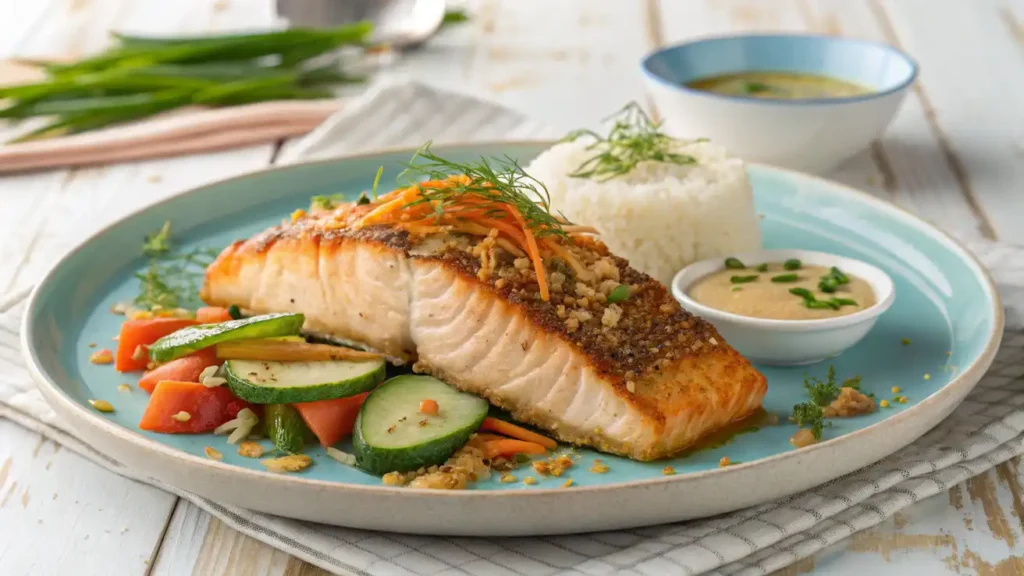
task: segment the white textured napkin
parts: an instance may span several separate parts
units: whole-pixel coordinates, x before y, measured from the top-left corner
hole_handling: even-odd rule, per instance
[[[84,444],[56,418],[35,387],[22,362],[17,336],[24,307],[24,293],[0,306],[0,415],[48,436],[113,471],[162,488],[186,498],[240,531],[338,574],[484,575],[643,574],[662,576],[677,574],[767,574],[881,521],[905,507],[947,489],[1024,451],[1024,249],[997,245],[971,246],[994,272],[1008,309],[1008,329],[992,369],[964,402],[947,420],[909,447],[869,467],[793,497],[710,519],[632,530],[559,537],[482,539],[403,536],[331,527],[280,518],[226,506],[140,476]],[[552,137],[549,129],[499,106],[466,97],[446,94],[413,83],[380,86],[328,121],[281,159],[292,162],[389,146],[417,146],[429,139],[440,142]]]

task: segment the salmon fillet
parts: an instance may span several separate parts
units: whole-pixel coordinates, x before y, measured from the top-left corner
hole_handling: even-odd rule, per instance
[[[209,305],[237,305],[253,313],[300,312],[306,315],[305,330],[381,352],[397,363],[412,362],[415,371],[430,374],[510,412],[518,420],[543,428],[560,440],[646,461],[679,454],[708,434],[759,410],[767,388],[766,379],[724,340],[710,324],[685,312],[660,283],[628,266],[596,240],[581,237],[571,248],[589,271],[576,277],[557,261],[545,262],[551,289],[550,301],[541,301],[529,261],[494,244],[494,238],[477,238],[442,233],[423,236],[383,224],[356,229],[337,224],[350,205],[335,212],[303,216],[227,247],[208,269],[201,295]],[[607,294],[622,283],[631,287],[627,300],[608,305]]]

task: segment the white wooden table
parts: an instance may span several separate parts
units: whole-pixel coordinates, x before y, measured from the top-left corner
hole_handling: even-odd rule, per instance
[[[829,176],[898,203],[965,239],[991,238],[1024,244],[1024,24],[1024,0],[490,0],[470,3],[471,23],[446,30],[423,49],[400,60],[395,69],[426,82],[489,97],[564,129],[591,124],[631,99],[646,103],[637,62],[651,48],[691,37],[737,31],[810,31],[880,40],[902,46],[922,64],[920,81],[883,139]],[[322,571],[231,530],[183,500],[107,472],[6,420],[0,422],[0,574],[142,575],[217,574],[316,574]],[[255,169],[272,162],[283,142],[205,155],[0,178],[0,300],[33,284],[59,255],[92,231],[121,214],[198,184]],[[920,503],[879,526],[781,572],[787,574],[1024,574],[1024,467],[1013,460],[940,496]],[[0,56],[80,56],[103,47],[111,29],[164,34],[255,27],[271,22],[272,3],[266,0],[0,0]]]

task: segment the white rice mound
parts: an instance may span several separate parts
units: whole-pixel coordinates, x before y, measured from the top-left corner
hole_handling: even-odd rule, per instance
[[[674,151],[694,157],[698,162],[685,165],[657,162],[642,162],[630,173],[606,181],[568,176],[596,153],[585,149],[593,140],[582,138],[575,141],[556,144],[536,158],[525,170],[548,188],[553,211],[559,211],[575,224],[590,225],[599,230],[601,239],[616,255],[628,259],[633,267],[653,277],[668,286],[676,272],[692,262],[761,248],[762,242],[750,184],[742,161],[730,155],[724,147],[705,141],[678,141]]]

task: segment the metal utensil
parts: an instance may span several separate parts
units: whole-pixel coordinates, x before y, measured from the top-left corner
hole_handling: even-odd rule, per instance
[[[288,20],[292,26],[317,27],[336,26],[365,19],[374,23],[373,42],[388,45],[395,49],[407,49],[420,45],[434,34],[442,24],[445,11],[445,0],[276,0],[277,12],[279,16]]]

